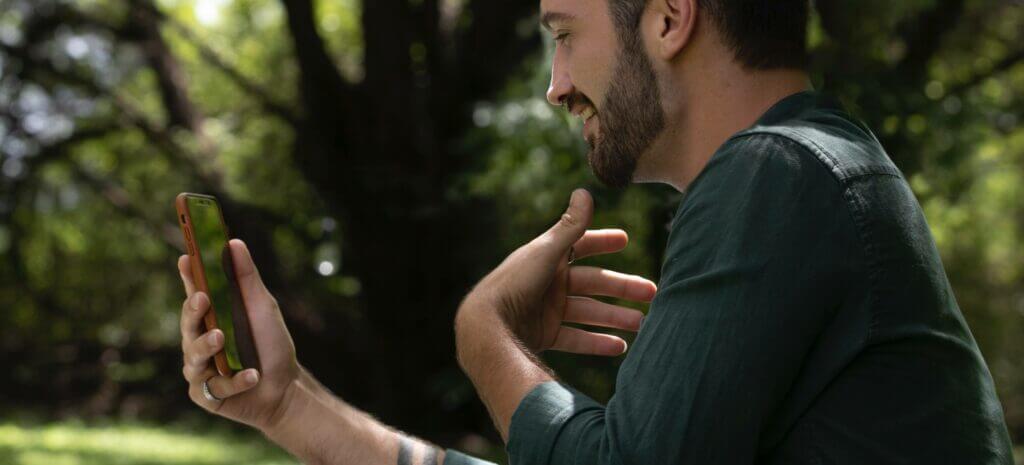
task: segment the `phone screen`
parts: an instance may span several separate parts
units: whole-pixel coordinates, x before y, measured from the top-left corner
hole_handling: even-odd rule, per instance
[[[215,313],[217,325],[224,335],[224,350],[229,367],[233,370],[243,369],[235,333],[234,314],[245,311],[239,299],[232,266],[227,232],[224,226],[219,205],[214,199],[194,196],[188,196],[187,201],[194,236],[193,240],[198,250],[205,274],[212,308]]]

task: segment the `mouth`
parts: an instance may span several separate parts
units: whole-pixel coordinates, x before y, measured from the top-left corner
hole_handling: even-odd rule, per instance
[[[583,135],[584,139],[591,143],[596,139],[595,129],[593,127],[598,119],[593,118],[598,114],[592,106],[586,105],[570,113],[579,118],[583,123]]]
[[[584,123],[588,122],[592,117],[596,115],[596,111],[591,107],[587,106],[576,115],[583,120]]]
[[[580,105],[570,109],[570,113],[576,117],[581,119],[585,123],[589,120],[596,115],[596,111],[593,106],[589,105]]]

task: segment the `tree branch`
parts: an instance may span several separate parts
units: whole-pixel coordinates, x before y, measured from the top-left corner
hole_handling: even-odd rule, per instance
[[[123,125],[138,129],[169,159],[170,163],[184,170],[185,175],[198,180],[203,190],[220,198],[226,216],[235,218],[238,230],[245,231],[252,249],[262,251],[264,258],[264,276],[270,287],[280,287],[285,299],[297,302],[296,310],[301,309],[300,300],[287,284],[285,277],[279,271],[277,256],[274,252],[272,241],[266,227],[269,223],[261,208],[236,202],[220,186],[219,177],[212,177],[200,169],[194,155],[177,141],[168,130],[153,123],[125,99],[112,90],[108,90],[88,77],[73,73],[60,73],[47,60],[35,60],[27,49],[11,47],[0,42],[0,50],[20,60],[31,69],[23,69],[22,73],[41,73],[47,78],[83,89],[94,98],[109,98],[117,111],[117,118]],[[107,186],[93,183],[93,187],[106,188],[105,197],[113,203],[119,201],[116,192]]]
[[[350,85],[342,76],[330,56],[318,30],[311,0],[281,0],[286,11],[289,31],[294,43],[294,47],[301,74],[301,90],[308,117],[315,119],[323,114],[336,112],[342,104],[349,103],[352,90]]]
[[[76,163],[71,163],[74,177],[106,199],[109,204],[128,218],[141,219],[148,229],[167,246],[169,252],[173,255],[180,254],[184,247],[180,231],[175,223],[166,221],[160,221],[152,217],[150,213],[154,209],[141,207],[133,200],[133,196],[122,187],[111,179],[102,177],[90,172]]]
[[[208,45],[193,31],[187,26],[173,17],[165,14],[149,1],[133,0],[133,4],[138,5],[139,12],[151,20],[155,19],[168,25],[176,34],[196,48],[201,58],[207,63],[219,71],[241,89],[258,101],[263,110],[282,119],[294,128],[298,123],[298,117],[293,109],[287,105],[274,99],[271,93],[260,84],[242,74],[237,68],[230,64]]]
[[[349,146],[350,140],[368,137],[360,130],[362,122],[372,110],[360,104],[360,92],[344,79],[332,60],[318,31],[311,0],[281,0],[287,15],[287,22],[300,72],[299,90],[304,110],[300,124],[296,126],[296,134],[293,152],[297,167],[319,196],[324,199],[351,198],[349,194],[357,191],[352,180],[358,167],[349,158],[353,152]],[[343,205],[328,203],[333,209],[333,213],[342,218],[346,215]],[[345,164],[350,169],[338,170],[339,164]],[[338,180],[338,174],[350,176],[345,179]]]
[[[142,0],[130,0],[130,23],[126,27],[130,32],[130,36],[139,38],[139,44],[149,65],[154,71],[157,77],[158,88],[168,116],[168,125],[172,127],[180,127],[190,130],[198,136],[202,136],[202,116],[189,99],[186,79],[180,65],[175,58],[161,35],[160,17],[149,14],[148,8],[152,6]]]
[[[965,92],[988,79],[1008,70],[1024,61],[1024,48],[1008,54],[986,71],[978,73],[950,88],[948,95],[957,95]]]
[[[941,47],[943,37],[951,30],[955,28],[964,11],[964,0],[937,0],[933,7],[904,22],[897,28],[906,45],[906,53],[896,68],[897,73],[904,76],[910,76],[909,82],[917,82],[923,79],[926,74],[928,63]]]
[[[215,188],[220,182],[200,171],[188,150],[181,146],[168,131],[153,123],[131,104],[113,90],[105,88],[90,78],[71,72],[60,72],[47,61],[34,59],[28,50],[12,47],[0,42],[0,50],[20,60],[25,65],[22,74],[42,73],[40,77],[46,78],[85,90],[90,95],[95,98],[108,97],[117,111],[119,118],[127,125],[139,129],[151,140],[177,165],[186,169],[186,173],[200,180],[203,186],[212,190],[221,191]],[[40,82],[39,78],[34,81]]]

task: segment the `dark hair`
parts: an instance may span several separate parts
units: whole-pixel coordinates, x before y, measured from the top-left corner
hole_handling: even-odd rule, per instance
[[[806,32],[809,15],[809,0],[698,0],[698,5],[704,15],[714,23],[724,42],[734,50],[736,60],[746,67],[753,69],[803,68],[807,65]],[[641,16],[649,0],[608,0],[610,12],[621,40],[637,35]]]

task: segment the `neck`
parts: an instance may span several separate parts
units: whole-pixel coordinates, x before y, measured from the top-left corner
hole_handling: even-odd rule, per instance
[[[730,136],[751,126],[773,105],[787,96],[812,88],[807,72],[795,70],[746,71],[734,63],[727,63],[718,70],[703,68],[698,76],[688,82],[702,82],[701,88],[676,97],[677,105],[672,113],[666,115],[668,125],[663,135],[656,141],[649,155],[660,154],[653,162],[650,180],[666,183],[683,192],[703,169],[714,153]]]

